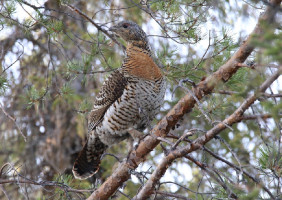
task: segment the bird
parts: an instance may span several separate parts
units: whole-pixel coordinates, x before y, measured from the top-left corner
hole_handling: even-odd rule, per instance
[[[109,147],[131,137],[130,130],[135,130],[140,133],[150,126],[150,123],[158,112],[163,103],[166,87],[166,81],[162,70],[154,60],[153,54],[149,44],[147,35],[137,23],[128,20],[124,20],[111,27],[109,31],[122,39],[126,42],[126,54],[121,67],[112,72],[102,85],[94,101],[93,108],[90,112],[88,118],[88,134],[86,142],[74,163],[72,171],[76,179],[86,179],[94,175],[99,169],[102,156]]]

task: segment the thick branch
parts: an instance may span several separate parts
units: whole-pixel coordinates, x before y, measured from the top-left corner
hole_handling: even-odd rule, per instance
[[[190,153],[199,149],[227,127],[241,120],[241,117],[244,113],[255,101],[259,95],[260,92],[264,92],[282,73],[282,67],[277,72],[270,77],[264,82],[256,93],[252,95],[244,101],[240,107],[230,116],[215,126],[204,135],[198,138],[189,145],[173,151],[163,158],[157,168],[153,173],[150,178],[143,187],[133,200],[145,200],[153,193],[154,187],[175,159],[182,157]]]
[[[137,168],[140,163],[144,161],[146,156],[160,143],[157,137],[161,137],[167,135],[171,128],[175,126],[178,120],[182,118],[184,114],[190,112],[195,105],[196,101],[191,94],[187,94],[179,101],[157,125],[152,131],[153,135],[149,135],[141,142],[136,150],[131,153],[127,163],[122,163],[112,176],[109,177],[87,200],[107,200],[130,176],[129,170]],[[238,64],[244,62],[254,49],[254,46],[250,43],[254,35],[263,35],[263,30],[260,24],[263,21],[272,22],[276,11],[274,8],[269,6],[259,19],[258,23],[253,31],[246,41],[242,44],[238,51],[222,66],[215,72],[204,80],[197,84],[193,91],[195,95],[198,99],[201,99],[212,92],[215,87],[222,81],[224,82],[228,81],[239,68]],[[272,4],[276,6],[280,6],[281,0],[273,0]],[[224,124],[220,123],[224,128],[226,128]]]

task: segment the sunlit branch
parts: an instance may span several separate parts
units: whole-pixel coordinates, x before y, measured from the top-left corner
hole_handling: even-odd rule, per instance
[[[171,152],[166,156],[162,159],[150,178],[143,187],[140,191],[135,197],[136,200],[144,200],[148,198],[153,192],[155,186],[158,180],[163,176],[167,169],[172,163],[176,159],[184,156],[203,147],[207,143],[226,128],[226,124],[230,126],[233,124],[239,122],[240,118],[244,113],[255,101],[259,97],[259,93],[263,92],[280,76],[282,72],[282,68],[280,68],[262,84],[257,92],[246,99],[236,111],[231,115],[220,123],[215,126],[210,130],[205,133],[204,135],[199,137],[191,143],[191,144],[181,148],[182,149],[177,149]],[[269,195],[273,198],[275,196]]]
[[[97,199],[104,200],[108,199],[130,176],[130,169],[135,169],[139,164],[145,160],[145,157],[161,142],[156,138],[166,136],[171,129],[186,113],[190,112],[195,105],[196,101],[191,94],[187,94],[174,106],[152,131],[153,135],[149,135],[141,142],[136,150],[131,152],[129,156],[128,162],[123,162],[111,176],[87,199],[90,200]],[[205,96],[210,94],[219,83],[226,82],[236,73],[239,68],[238,63],[243,63],[253,51],[255,47],[252,43],[253,36],[256,35],[260,36],[264,34],[263,28],[261,26],[261,22],[272,23],[277,10],[271,6],[267,8],[265,12],[261,15],[255,28],[251,34],[234,55],[223,65],[215,72],[199,83],[193,90],[194,93],[198,99],[202,99]],[[225,124],[229,124],[224,121],[215,126],[223,129],[227,128]],[[164,173],[160,173],[153,182],[151,181],[146,182],[153,185]],[[276,6],[280,6],[281,0],[274,0],[270,2]],[[210,136],[209,140],[203,140],[207,142],[215,136],[211,134],[206,136]],[[194,145],[192,149],[202,146],[203,144]],[[200,138],[196,140],[196,144],[202,140],[204,138]],[[152,187],[147,187],[143,194],[147,189],[151,192]],[[146,198],[149,194],[142,196]]]

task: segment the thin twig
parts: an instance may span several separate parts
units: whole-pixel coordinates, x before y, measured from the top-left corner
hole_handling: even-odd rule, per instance
[[[207,46],[206,50],[198,63],[198,64],[193,67],[192,70],[196,70],[198,67],[202,62],[209,49],[211,45],[210,43],[211,37],[210,36],[210,32],[209,30],[208,43],[208,48]]]
[[[5,196],[8,200],[12,200],[11,199],[8,194],[8,193],[2,185],[0,185],[0,189],[1,189]]]
[[[166,156],[162,159],[156,169],[153,173],[149,179],[139,192],[133,199],[144,200],[148,198],[153,192],[155,186],[160,179],[165,173],[168,168],[173,162],[176,159],[184,156],[203,147],[207,143],[214,138],[221,132],[226,129],[226,125],[230,126],[235,123],[239,122],[240,116],[242,116],[247,109],[254,103],[259,96],[259,94],[263,92],[280,76],[282,72],[282,68],[281,68],[266,80],[254,94],[249,97],[228,117],[221,123],[218,124],[208,131],[202,136],[193,141],[191,144],[179,149],[172,151]],[[275,196],[270,195],[272,199]],[[229,192],[229,194],[233,194]]]
[[[251,175],[251,174],[239,167],[234,164],[219,156],[207,148],[208,147],[204,147],[203,146],[204,150],[217,159],[225,163],[231,167],[237,170],[241,170],[243,173],[243,174],[247,176],[262,187],[263,189],[264,190],[271,196],[272,193],[269,190],[269,189],[265,187],[261,181],[257,178]]]
[[[238,198],[236,194],[233,192],[232,191],[220,176],[220,175],[213,170],[210,169],[206,164],[202,163],[191,156],[187,155],[183,156],[188,159],[194,163],[203,170],[212,178],[220,185],[221,185],[224,190],[228,193],[229,197],[233,198],[231,199],[236,199]]]
[[[265,120],[269,118],[273,118],[273,115],[271,114],[262,114],[260,115],[244,115],[241,117],[241,121],[246,120],[255,120],[259,119],[261,120]],[[276,115],[280,118],[282,117],[282,114],[280,114]]]
[[[165,197],[173,197],[177,199],[189,200],[193,200],[182,195],[177,194],[163,191],[158,190],[154,192],[158,194],[159,194]]]
[[[172,150],[176,149],[176,148],[179,144],[181,141],[182,143],[183,139],[184,141],[187,136],[191,136],[196,132],[193,132],[189,131],[185,133],[175,142],[176,143],[172,145],[174,146],[171,147]]]
[[[239,165],[240,171],[242,174],[243,171],[241,163],[236,154],[231,147],[222,137],[216,136],[216,139],[217,137],[220,141],[221,142],[226,146],[231,153],[232,155],[235,159]],[[237,175],[237,179],[239,183],[239,175],[240,175],[238,172]]]
[[[166,139],[161,137],[157,137],[157,139],[168,144],[172,145],[174,144],[170,141]]]
[[[7,117],[14,122],[15,125],[19,132],[22,136],[23,137],[25,142],[27,142],[27,138],[22,131],[22,130],[16,121],[16,118],[12,117],[9,113],[8,114],[1,103],[0,102],[0,107],[2,111],[5,115]]]
[[[213,91],[219,83],[228,81],[238,70],[237,62],[243,62],[248,58],[255,48],[251,42],[254,35],[262,36],[264,32],[260,23],[264,21],[268,23],[272,23],[277,11],[271,7],[268,7],[265,12],[261,15],[255,28],[247,39],[227,62],[220,67],[217,71],[210,75],[205,79],[199,82],[193,90],[197,97],[200,99],[212,93]],[[96,191],[92,193],[88,200],[101,199],[109,199],[112,194],[126,181],[130,178],[129,169],[136,169],[140,163],[144,161],[146,156],[159,144],[159,140],[149,135],[148,134],[140,143],[136,150],[132,151],[127,162],[124,162]],[[161,136],[165,137],[169,132],[183,116],[192,110],[195,105],[196,101],[190,94],[186,94],[159,122],[157,126],[152,131],[157,137]],[[215,134],[226,128],[223,122],[214,127],[203,136],[196,140],[188,151],[188,153],[196,150],[202,147],[201,142],[207,142],[211,140]],[[250,102],[244,102],[240,108],[243,110],[251,104]],[[281,0],[272,0],[271,2],[276,6],[280,6]],[[160,180],[157,176],[156,182]],[[160,172],[160,177],[164,174]],[[241,109],[239,113],[237,114],[241,115]],[[165,165],[167,170],[168,165]],[[233,119],[231,118],[227,120]]]
[[[112,35],[101,26],[99,25],[90,18],[87,15],[77,8],[69,4],[66,4],[66,6],[80,15],[92,24],[100,31],[102,32],[110,38],[124,50],[126,49],[126,47],[116,40],[114,36]]]
[[[24,53],[24,46],[19,42],[17,42],[21,45],[22,49],[22,50],[20,54],[13,63],[12,63],[8,66],[4,68],[0,75],[1,77],[3,73],[4,75],[5,71],[6,71],[18,61],[20,60],[20,58]]]

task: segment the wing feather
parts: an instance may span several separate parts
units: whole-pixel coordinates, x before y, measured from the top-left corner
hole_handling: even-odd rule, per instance
[[[117,70],[112,73],[104,83],[94,102],[93,108],[90,113],[88,117],[88,131],[92,131],[103,119],[104,115],[107,110],[117,99],[121,97],[125,88],[128,83],[128,79],[118,70]]]

